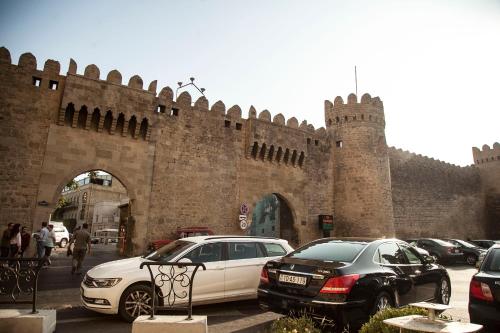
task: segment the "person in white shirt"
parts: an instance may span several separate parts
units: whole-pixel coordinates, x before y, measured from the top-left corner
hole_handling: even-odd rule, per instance
[[[49,232],[49,231],[47,227],[47,222],[42,222],[42,228],[37,235],[36,240],[37,238],[37,252],[38,258],[43,258],[45,255],[45,242],[48,236]]]
[[[56,238],[55,233],[53,229],[53,225],[49,223],[48,228],[48,232],[47,237],[46,237],[44,242],[45,250],[45,256],[47,260],[48,265],[52,264],[51,263],[50,258],[52,248],[54,248],[56,243]]]

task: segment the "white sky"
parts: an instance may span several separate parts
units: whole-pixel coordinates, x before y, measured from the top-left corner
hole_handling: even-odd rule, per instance
[[[245,119],[250,105],[254,105],[259,112],[267,108],[272,114],[283,113],[286,119],[294,116],[300,121],[305,119],[317,128],[324,125],[324,100],[340,95],[346,100],[348,94],[354,91],[354,64],[358,69],[358,96],[366,92],[382,98],[385,108],[387,141],[389,145],[461,165],[472,164],[471,147],[500,141],[500,112],[496,101],[500,96],[500,0],[336,1],[89,1],[4,1],[0,2],[0,45],[9,48],[14,64],[23,52],[31,52],[38,58],[38,67],[42,68],[46,59],[55,59],[61,63],[61,72],[66,73],[70,57],[77,61],[78,73],[82,73],[86,65],[93,63],[100,67],[102,80],[112,68],[122,72],[124,84],[134,73],[143,77],[145,89],[152,80],[158,80],[158,90],[167,85],[175,89],[178,81],[188,82],[189,77],[194,76],[198,85],[207,89],[206,95],[211,105],[220,99],[229,107],[237,103],[242,108]],[[199,96],[192,91],[194,100]]]

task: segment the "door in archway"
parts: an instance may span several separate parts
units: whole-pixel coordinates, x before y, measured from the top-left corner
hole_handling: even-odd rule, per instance
[[[297,233],[293,225],[294,225],[293,216],[290,208],[285,201],[278,194],[270,194],[265,196],[259,201],[257,203],[253,211],[252,218],[252,223],[249,229],[249,234],[254,236],[275,237],[286,239],[292,244],[297,244]]]

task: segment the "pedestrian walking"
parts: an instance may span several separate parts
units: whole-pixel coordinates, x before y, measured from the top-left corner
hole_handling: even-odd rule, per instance
[[[37,241],[37,252],[38,258],[42,258],[45,257],[45,244],[46,240],[48,237],[49,231],[47,227],[47,222],[42,222],[42,227],[40,231],[38,232]]]
[[[81,267],[87,251],[90,255],[91,251],[91,239],[90,234],[88,231],[88,225],[89,224],[85,223],[82,225],[82,229],[78,230],[74,233],[72,238],[70,241],[70,245],[74,242],[74,246],[72,252],[73,259],[72,260],[72,265],[71,274],[81,274]]]
[[[50,257],[52,250],[55,246],[56,242],[56,238],[54,230],[53,231],[54,226],[50,223],[48,226],[48,234],[45,241],[44,245],[45,249],[45,256],[47,264],[48,265],[52,264],[51,263]]]
[[[15,224],[12,228],[10,234],[10,250],[9,257],[11,258],[15,258],[20,250],[21,248],[21,241],[20,224]]]
[[[7,257],[9,256],[10,244],[10,236],[11,230],[14,225],[13,223],[9,223],[7,227],[2,234],[1,244],[0,253],[0,257]]]
[[[20,255],[21,259],[23,257],[26,250],[29,246],[31,241],[31,237],[30,233],[27,232],[27,228],[26,227],[22,227],[21,232],[21,248]]]

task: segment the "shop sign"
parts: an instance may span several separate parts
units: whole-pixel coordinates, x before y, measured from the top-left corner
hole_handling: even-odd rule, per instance
[[[319,215],[319,228],[322,230],[333,230],[333,215]]]

